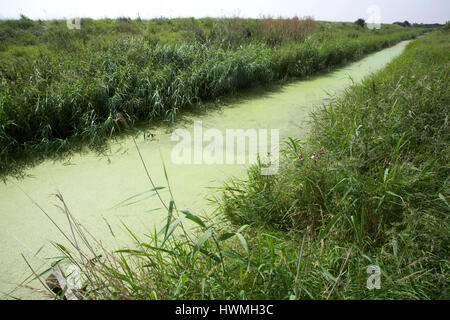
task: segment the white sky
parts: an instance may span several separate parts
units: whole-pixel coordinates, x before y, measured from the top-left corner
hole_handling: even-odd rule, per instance
[[[266,15],[290,17],[295,15],[302,16],[313,16],[316,20],[339,21],[355,21],[358,17],[367,18],[371,16],[366,10],[372,5],[379,6],[381,22],[388,23],[407,20],[411,22],[436,23],[444,23],[450,19],[450,0],[324,0],[320,1],[308,0],[277,0],[273,1],[257,0],[120,0],[0,0],[0,19],[11,18],[18,18],[21,13],[32,19],[47,19],[80,17],[103,18],[107,17],[112,18],[123,16],[135,18],[139,15],[142,19],[157,17],[216,17],[236,15],[243,17],[258,17],[262,15]]]

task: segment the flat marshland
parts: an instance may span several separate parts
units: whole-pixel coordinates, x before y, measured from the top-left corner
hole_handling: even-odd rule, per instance
[[[170,197],[160,205],[166,213],[165,226],[142,235],[127,229],[135,244],[112,252],[102,246],[65,207],[63,197],[59,196],[71,230],[64,242],[54,244],[60,253],[55,261],[60,265],[71,263],[79,266],[85,287],[74,294],[81,299],[448,299],[449,277],[449,158],[448,104],[449,32],[445,26],[409,43],[404,52],[384,68],[313,111],[311,132],[304,142],[294,136],[285,140],[278,174],[266,177],[260,174],[262,164],[249,166],[246,178],[230,179],[213,201],[216,216],[202,216],[177,206],[177,197]],[[302,20],[182,20],[131,21],[126,19],[101,21],[81,20],[86,33],[66,33],[61,22],[31,22],[22,18],[23,30],[2,41],[2,56],[9,64],[2,69],[1,108],[2,169],[14,173],[21,171],[21,161],[51,156],[72,149],[76,144],[95,146],[124,126],[116,120],[116,112],[122,112],[128,124],[157,120],[174,121],[179,111],[260,83],[269,83],[291,77],[301,77],[357,59],[366,54],[420,34],[423,30],[384,25],[378,31],[364,29],[350,23],[331,23]],[[379,289],[366,289],[369,265],[379,266],[382,280]],[[178,179],[168,173],[166,185],[169,192]],[[36,271],[35,276],[45,282],[50,270]],[[106,37],[98,36],[102,30],[115,30]],[[194,231],[186,229],[185,220],[197,227]],[[1,27],[7,30],[9,22],[2,22]],[[188,42],[184,34],[195,34]]]

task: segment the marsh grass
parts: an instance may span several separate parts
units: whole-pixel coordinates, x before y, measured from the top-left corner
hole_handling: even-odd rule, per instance
[[[219,202],[224,213],[236,224],[251,223],[269,230],[289,232],[308,230],[317,236],[317,240],[334,247],[355,244],[368,265],[376,262],[384,271],[383,275],[390,280],[391,296],[382,288],[372,296],[396,298],[448,298],[448,243],[450,237],[448,223],[449,176],[448,157],[449,152],[448,109],[449,105],[448,84],[449,62],[448,58],[449,38],[448,31],[439,31],[411,43],[403,54],[392,62],[382,71],[364,80],[362,84],[351,87],[344,95],[315,113],[313,131],[306,144],[292,138],[287,141],[279,175],[269,177],[260,176],[258,166],[251,168],[246,180],[232,180],[225,188],[226,192]],[[357,258],[353,253],[349,261],[349,268]],[[353,292],[349,286],[347,294]]]
[[[381,31],[357,30],[350,24],[334,28],[330,25],[316,31],[315,23],[310,19],[277,19],[267,18],[260,20],[233,19],[217,20],[173,20],[137,21],[125,19],[95,21],[83,18],[81,30],[67,30],[64,21],[0,21],[0,33],[6,36],[0,41],[5,49],[0,52],[0,58],[5,62],[0,68],[0,175],[20,173],[24,164],[76,150],[82,146],[101,148],[109,138],[121,129],[115,118],[117,112],[121,112],[132,127],[137,123],[161,120],[171,124],[177,118],[181,111],[257,85],[273,83],[287,78],[302,77],[358,59],[367,54],[423,33],[424,29],[406,29],[396,26],[387,26]],[[161,30],[175,33],[186,27],[187,36],[182,39],[191,39],[196,27],[211,32],[222,25],[224,31],[213,41],[211,37],[201,40],[167,43],[154,43],[145,38],[145,27],[161,26]],[[245,40],[235,34],[249,32],[255,36]],[[24,37],[31,34],[38,42],[29,44]],[[271,37],[273,44],[263,40],[266,36]],[[359,36],[347,37],[351,33]],[[225,44],[219,39],[227,39]]]
[[[405,51],[382,71],[366,79],[315,113],[311,138],[305,144],[293,138],[286,141],[279,174],[272,176],[260,176],[260,165],[251,166],[246,180],[233,180],[224,187],[223,197],[216,199],[218,216],[211,220],[178,208],[173,198],[166,204],[167,220],[163,228],[141,237],[127,229],[135,245],[111,253],[81,226],[65,205],[63,197],[58,195],[72,232],[65,233],[67,244],[54,244],[61,254],[60,259],[79,266],[85,280],[85,289],[76,293],[80,299],[449,299],[449,245],[449,166],[448,105],[449,31],[439,31],[412,42]],[[378,265],[381,269],[381,289],[369,291],[366,287],[368,265]],[[151,186],[155,187],[145,166],[145,159],[141,158]],[[95,263],[88,262],[99,254],[103,257]],[[170,193],[170,184],[166,174],[166,186]]]

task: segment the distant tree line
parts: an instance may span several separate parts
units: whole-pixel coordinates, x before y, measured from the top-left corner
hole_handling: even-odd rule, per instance
[[[403,27],[411,27],[411,25],[409,21],[405,20],[404,22],[397,22],[399,21],[392,23],[398,25],[399,25]]]
[[[404,27],[416,27],[433,28],[440,27],[443,25],[437,23],[433,24],[415,23],[412,24],[408,21],[406,20],[402,22],[397,21],[392,24],[395,24]],[[364,28],[366,25],[365,19],[359,18],[354,23],[362,28]]]
[[[413,22],[413,27],[431,28],[434,28],[443,26],[443,24],[434,23],[434,24],[414,23]]]

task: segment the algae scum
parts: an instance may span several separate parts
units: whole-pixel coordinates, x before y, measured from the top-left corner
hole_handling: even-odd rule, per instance
[[[57,202],[52,193],[61,192],[71,211],[88,230],[111,248],[125,245],[128,238],[122,230],[122,222],[137,234],[153,232],[155,226],[159,229],[165,217],[165,213],[157,199],[144,192],[151,188],[131,138],[127,137],[111,143],[110,154],[101,156],[93,152],[76,155],[67,160],[55,162],[48,160],[26,172],[27,177],[20,180],[12,180],[0,185],[1,246],[0,253],[1,268],[0,277],[0,291],[20,298],[37,298],[42,297],[25,288],[14,289],[30,272],[22,258],[21,253],[39,270],[48,269],[48,262],[43,257],[56,256],[55,252],[48,240],[64,242],[60,234],[28,196],[38,203],[58,224],[66,226],[66,218],[56,206]],[[215,128],[223,132],[227,129],[280,129],[280,141],[288,137],[305,137],[308,132],[308,117],[313,108],[325,103],[330,94],[342,92],[348,86],[384,66],[403,51],[408,41],[404,41],[392,47],[381,51],[333,72],[306,80],[296,81],[284,86],[278,91],[261,94],[225,107],[221,112],[212,112],[189,120],[202,120],[204,129]],[[176,142],[171,141],[171,133],[162,128],[151,131],[156,135],[151,139],[139,138],[137,142],[153,179],[158,186],[166,185],[162,163],[166,166],[174,197],[179,208],[185,208],[196,214],[203,214],[210,211],[206,197],[214,194],[212,187],[217,187],[232,176],[243,176],[246,171],[246,164],[225,165],[174,165],[171,160],[171,152]],[[176,125],[192,132],[192,124]],[[168,192],[162,190],[163,199],[168,200]],[[39,286],[35,280],[32,285]]]

